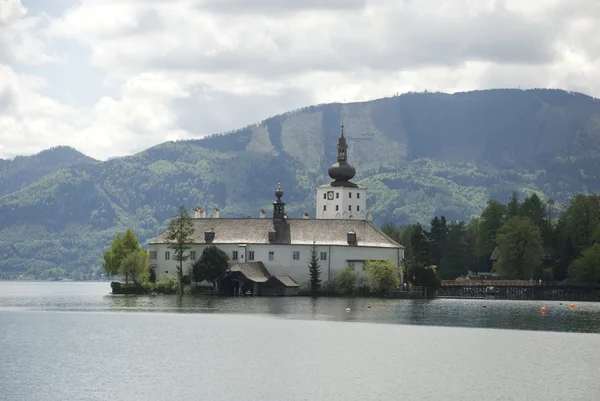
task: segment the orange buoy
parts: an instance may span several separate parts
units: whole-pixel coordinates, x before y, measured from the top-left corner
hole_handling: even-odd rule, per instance
[[[367,309],[371,309],[370,303],[368,306],[367,304]]]
[[[570,308],[574,308],[576,306],[573,304],[574,303],[570,304]]]
[[[541,307],[540,311],[542,312],[540,313],[546,313],[547,309],[546,311],[546,307]]]
[[[481,306],[484,308],[486,308],[486,305],[484,304]]]

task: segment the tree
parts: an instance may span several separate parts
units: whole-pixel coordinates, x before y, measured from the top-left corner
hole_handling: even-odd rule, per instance
[[[337,291],[343,294],[353,293],[357,280],[357,273],[349,266],[342,269],[336,273],[335,282]]]
[[[565,221],[567,230],[570,234],[574,245],[580,253],[586,248],[592,245],[594,232],[600,223],[600,195],[593,194],[593,195],[578,194],[573,197],[570,204],[560,219]]]
[[[117,234],[109,250],[105,251],[104,256],[103,266],[108,276],[112,276],[120,274],[126,275],[125,276],[126,283],[128,283],[129,276],[129,272],[124,270],[122,265],[123,261],[130,253],[134,253],[140,250],[139,242],[135,233],[131,228],[127,228],[126,232],[123,235]]]
[[[199,259],[193,265],[192,270],[194,281],[199,282],[205,280],[212,283],[214,288],[216,280],[227,270],[228,264],[228,257],[226,253],[218,247],[212,245],[204,249]]]
[[[399,277],[401,273],[401,269],[395,266],[395,264],[390,260],[386,261],[376,260],[370,260],[365,263],[366,271],[368,275],[370,287],[373,292],[383,293],[390,287],[396,288],[399,285],[400,281]]]
[[[443,279],[453,280],[467,272],[469,265],[469,248],[467,228],[464,222],[451,222],[448,227],[448,232],[444,246],[444,252],[438,267],[439,276]]]
[[[150,276],[150,271],[148,257],[148,252],[144,249],[138,249],[138,250],[128,253],[122,261],[121,266],[122,273],[130,277],[136,285],[138,285],[149,280]]]
[[[482,257],[487,261],[495,248],[497,244],[496,239],[497,234],[504,222],[504,218],[507,210],[507,207],[494,200],[488,200],[486,209],[482,212],[480,220],[480,227],[479,232],[481,244]]]
[[[321,273],[319,261],[319,255],[317,246],[313,243],[310,251],[309,262],[308,269],[309,267],[309,279],[311,291],[314,293],[317,291],[321,282],[320,277]]]
[[[441,259],[444,252],[444,247],[448,233],[446,218],[442,215],[440,219],[436,216],[431,220],[430,227],[430,231],[427,235],[429,240],[430,258],[431,262],[435,265],[439,265]]]
[[[528,217],[512,217],[501,228],[498,233],[497,239],[499,252],[499,258],[496,267],[498,273],[511,279],[531,279],[536,271],[541,267],[543,250],[543,243],[539,227]]]
[[[428,264],[429,256],[429,249],[427,239],[419,223],[413,226],[410,239],[410,256],[408,260],[409,262],[409,279],[411,279],[417,269]]]
[[[581,257],[574,261],[569,268],[569,280],[574,282],[585,283],[600,283],[600,243],[595,243],[592,247],[586,250]]]
[[[171,219],[167,232],[167,238],[170,242],[168,247],[173,250],[173,260],[179,262],[177,269],[177,276],[179,284],[179,294],[183,294],[183,262],[189,258],[189,255],[186,255],[186,251],[189,247],[194,230],[192,220],[187,210],[183,204],[178,209],[178,214]]]
[[[437,288],[440,284],[440,280],[437,274],[435,265],[429,265],[427,266],[422,266],[416,269],[414,273],[415,276],[414,285],[425,287],[433,289]]]
[[[509,200],[509,202],[507,206],[507,216],[508,218],[513,217],[515,217],[519,215],[520,205],[517,193],[513,192]]]

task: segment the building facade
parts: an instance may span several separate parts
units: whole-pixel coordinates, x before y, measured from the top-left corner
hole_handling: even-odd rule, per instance
[[[316,188],[317,219],[301,218],[297,219],[287,218],[285,211],[285,204],[282,199],[284,194],[279,184],[275,193],[276,200],[273,204],[272,218],[267,218],[263,209],[258,218],[221,218],[216,208],[212,217],[206,217],[206,212],[199,208],[194,209],[194,232],[189,251],[191,261],[199,258],[205,248],[214,245],[226,252],[232,264],[250,262],[262,262],[271,275],[288,275],[300,284],[309,280],[308,263],[313,245],[317,247],[323,281],[331,280],[339,270],[350,265],[357,273],[364,270],[365,262],[371,260],[391,260],[398,266],[403,266],[404,248],[376,227],[372,222],[366,208],[366,189],[349,181],[355,176],[355,170],[347,161],[347,145],[342,126],[342,132],[338,144],[338,161],[327,171],[333,182]],[[150,263],[158,279],[164,275],[175,275],[178,263],[172,258],[173,252],[168,243],[167,232],[163,233],[149,243]]]

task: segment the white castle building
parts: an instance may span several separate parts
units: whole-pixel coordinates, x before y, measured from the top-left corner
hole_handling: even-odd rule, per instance
[[[366,208],[366,189],[350,181],[355,175],[355,170],[347,161],[347,145],[343,130],[339,139],[337,162],[329,168],[328,174],[334,181],[316,188],[316,219],[309,219],[305,212],[304,218],[286,218],[285,204],[282,200],[284,193],[279,184],[275,193],[276,200],[273,204],[272,218],[267,218],[263,209],[258,218],[221,218],[216,208],[212,217],[206,217],[206,212],[199,208],[194,209],[193,223],[194,227],[193,242],[190,247],[190,259],[199,258],[204,248],[211,245],[217,246],[229,255],[230,265],[251,270],[260,277],[254,282],[264,282],[271,276],[291,276],[298,284],[309,280],[309,256],[313,244],[318,247],[322,281],[331,280],[340,269],[350,265],[357,272],[363,271],[367,260],[391,260],[398,266],[403,266],[404,248],[375,226]],[[167,232],[163,233],[149,242],[150,262],[158,280],[162,275],[176,275],[177,262],[172,258],[173,250],[168,247]]]

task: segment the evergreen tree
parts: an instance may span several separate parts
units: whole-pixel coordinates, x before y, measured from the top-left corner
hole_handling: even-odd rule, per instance
[[[309,266],[308,264],[309,272],[309,279],[311,291],[314,293],[318,290],[321,281],[320,277],[321,273],[319,261],[319,254],[317,246],[313,243],[310,251]]]
[[[410,281],[414,275],[415,276],[418,269],[423,268],[429,264],[429,244],[420,224],[415,224],[413,228],[410,241],[410,248],[409,271],[408,275]]]
[[[508,218],[513,217],[515,217],[519,215],[520,205],[517,193],[513,192],[509,200],[507,207],[507,214]]]
[[[444,247],[444,251],[439,265],[437,271],[441,279],[452,280],[467,273],[470,258],[467,228],[464,222],[451,222],[448,227],[448,233]]]
[[[446,239],[448,233],[448,229],[446,219],[443,215],[439,219],[436,215],[431,221],[430,226],[430,231],[427,235],[429,241],[429,245],[430,255],[431,264],[439,266],[444,250]]]
[[[179,263],[177,267],[177,276],[179,284],[179,294],[183,294],[183,262],[187,260],[190,257],[184,253],[189,247],[194,230],[192,220],[187,210],[183,204],[178,209],[178,214],[171,219],[167,232],[168,232],[167,237],[170,242],[169,246],[174,252],[173,259]]]

